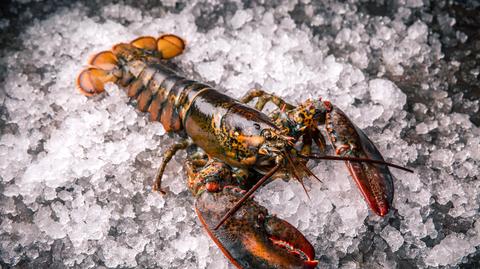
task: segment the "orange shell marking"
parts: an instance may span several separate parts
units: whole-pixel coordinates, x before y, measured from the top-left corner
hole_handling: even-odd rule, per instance
[[[185,42],[181,39],[178,37],[174,35],[164,35],[160,37],[159,37],[157,41],[157,47],[158,51],[162,53],[162,58],[167,59],[169,59],[178,55],[182,53],[185,47]]]

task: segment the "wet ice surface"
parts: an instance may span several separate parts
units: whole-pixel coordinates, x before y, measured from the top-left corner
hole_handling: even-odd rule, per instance
[[[0,138],[1,214],[0,262],[3,266],[26,265],[33,268],[47,263],[55,267],[95,268],[101,266],[112,268],[233,268],[203,231],[193,211],[193,199],[186,188],[181,153],[169,164],[165,179],[169,192],[165,198],[152,192],[150,187],[163,150],[175,140],[166,135],[160,124],[148,122],[147,117],[130,106],[124,93],[113,85],[107,87],[110,94],[88,99],[75,91],[75,78],[91,54],[142,35],[173,33],[186,38],[188,47],[184,54],[174,60],[186,75],[209,83],[235,97],[239,97],[256,84],[293,102],[300,102],[310,97],[323,97],[340,107],[376,144],[386,159],[413,168],[415,175],[393,169],[395,187],[394,210],[383,220],[370,212],[342,163],[326,162],[311,164],[312,170],[324,182],[307,181],[311,201],[297,182],[276,181],[263,188],[255,197],[265,206],[300,229],[315,246],[321,268],[424,268],[442,266],[452,268],[478,263],[480,241],[478,168],[480,160],[480,130],[468,117],[478,112],[478,102],[447,93],[453,70],[461,69],[461,62],[445,59],[441,51],[444,41],[427,26],[433,20],[421,1],[401,1],[392,16],[368,16],[360,11],[360,5],[324,1],[320,4],[290,2],[280,6],[245,5],[239,2],[226,5],[210,3],[176,3],[168,0],[164,8],[142,9],[121,4],[108,4],[92,11],[80,4],[62,9],[32,24],[21,34],[22,50],[9,52],[1,61],[6,70],[2,94],[4,128]],[[438,22],[451,31],[456,19],[440,13]],[[458,31],[457,42],[466,42],[468,36]],[[298,25],[299,15],[305,24]]]

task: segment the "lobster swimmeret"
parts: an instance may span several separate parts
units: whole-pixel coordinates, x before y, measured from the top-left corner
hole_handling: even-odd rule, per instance
[[[188,157],[187,165],[189,188],[196,197],[196,213],[211,237],[233,264],[240,268],[314,268],[316,264],[313,248],[298,230],[286,222],[269,215],[267,210],[248,198],[269,179],[279,177],[288,179],[292,176],[303,185],[303,177],[315,176],[306,166],[308,159],[326,159],[343,160],[370,207],[376,214],[383,216],[388,213],[393,197],[393,178],[389,171],[388,166],[409,170],[386,162],[369,138],[349,120],[343,112],[328,101],[308,100],[296,107],[276,96],[257,89],[251,90],[239,101],[223,94],[205,84],[182,77],[166,65],[164,61],[181,54],[184,49],[184,41],[175,35],[164,35],[159,38],[141,37],[129,43],[116,44],[111,50],[98,53],[89,62],[90,66],[80,73],[77,80],[78,89],[85,95],[89,96],[103,92],[105,83],[112,82],[124,87],[140,111],[149,113],[151,120],[161,122],[166,131],[177,133],[183,139],[165,152],[153,188],[162,192],[161,179],[166,165],[178,150],[189,147],[200,147],[207,155],[199,158]],[[325,140],[319,129],[319,125],[323,125],[337,156],[312,155],[312,144],[315,143],[321,152],[325,152]],[[279,107],[269,117],[261,111],[268,101]],[[255,109],[245,104],[257,98]]]

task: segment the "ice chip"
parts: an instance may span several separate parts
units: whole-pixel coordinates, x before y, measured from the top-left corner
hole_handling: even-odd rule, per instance
[[[237,11],[233,17],[231,18],[230,23],[232,25],[233,29],[237,29],[241,27],[246,23],[252,19],[251,11],[247,10],[237,10]]]
[[[459,235],[454,233],[446,236],[439,244],[435,246],[429,251],[428,255],[425,260],[426,264],[430,266],[440,266],[455,265],[459,263],[463,257],[475,251],[475,247],[471,245],[468,241],[464,239],[462,235]]]
[[[399,231],[391,226],[387,226],[382,230],[381,235],[383,238],[388,244],[393,252],[397,251],[403,244],[404,240],[402,236]]]

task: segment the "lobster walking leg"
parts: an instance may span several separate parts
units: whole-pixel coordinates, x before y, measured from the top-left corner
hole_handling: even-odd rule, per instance
[[[258,89],[253,89],[249,90],[240,100],[241,102],[246,104],[255,98],[259,98],[258,99],[255,106],[256,109],[262,111],[265,105],[269,102],[271,102],[275,104],[278,108],[283,109],[290,110],[296,107],[288,103],[281,98],[275,95],[267,93],[265,91]]]
[[[321,152],[325,152],[326,150],[326,142],[324,137],[318,129],[319,128],[313,128],[312,133],[312,138],[317,146],[320,150]]]
[[[165,193],[161,188],[161,180],[167,164],[172,158],[176,153],[178,151],[187,148],[190,144],[191,143],[187,140],[182,140],[181,142],[173,144],[168,150],[163,153],[162,163],[158,169],[153,186],[153,190],[155,191],[159,191],[160,193],[165,194]]]
[[[310,155],[312,148],[312,140],[313,140],[312,136],[310,132],[307,132],[302,138],[302,146],[300,152],[301,154],[306,155]]]

